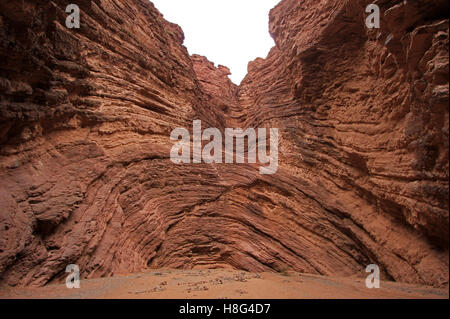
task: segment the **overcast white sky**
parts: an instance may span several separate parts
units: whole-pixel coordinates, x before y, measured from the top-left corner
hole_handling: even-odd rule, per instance
[[[258,57],[265,58],[274,43],[268,32],[269,11],[281,0],[151,0],[168,21],[175,23],[181,26],[185,34],[185,44],[190,54],[199,54],[205,56],[217,65],[221,64],[229,67],[232,73],[230,77],[234,83],[239,84],[247,73],[247,63]]]

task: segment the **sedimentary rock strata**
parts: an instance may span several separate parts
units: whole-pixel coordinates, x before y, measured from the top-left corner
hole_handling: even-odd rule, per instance
[[[381,29],[367,29],[364,22],[367,1],[311,1],[284,0],[270,12],[270,32],[276,44],[267,57],[249,63],[249,73],[239,87],[228,80],[229,69],[217,66],[200,56],[189,56],[182,44],[184,35],[179,27],[166,21],[152,4],[143,0],[78,1],[82,18],[81,29],[66,29],[65,1],[0,2],[0,179],[0,282],[5,285],[43,285],[64,279],[67,264],[79,264],[83,279],[140,271],[147,268],[234,268],[252,271],[294,271],[331,276],[364,276],[367,264],[380,264],[384,279],[439,286],[448,285],[448,22],[446,1],[378,1],[383,14]],[[190,128],[194,119],[202,120],[203,125],[220,128],[274,127],[280,130],[279,170],[274,175],[261,175],[255,164],[175,164],[170,161],[171,131],[178,127]]]

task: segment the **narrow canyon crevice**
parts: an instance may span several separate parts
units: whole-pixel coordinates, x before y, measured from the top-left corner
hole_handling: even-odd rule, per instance
[[[249,64],[247,76],[238,87],[228,79],[229,70],[197,55],[190,56],[183,44],[184,35],[180,27],[166,21],[152,3],[144,0],[78,0],[82,18],[81,29],[69,29],[64,25],[66,0],[0,1],[0,285],[39,286],[63,280],[67,264],[79,264],[83,278],[94,278],[161,268],[236,268],[255,272],[292,270],[329,276],[364,276],[367,264],[379,264],[384,279],[435,286],[448,286],[449,271],[448,142],[448,1],[377,1],[383,13],[381,29],[368,29],[364,25],[366,0],[339,1],[283,0],[270,13],[270,33],[277,44],[265,59],[257,59]],[[193,119],[201,119],[204,127],[226,128],[271,127],[280,129],[279,169],[275,175],[261,175],[255,164],[174,164],[170,161],[171,131],[178,127],[191,128]]]

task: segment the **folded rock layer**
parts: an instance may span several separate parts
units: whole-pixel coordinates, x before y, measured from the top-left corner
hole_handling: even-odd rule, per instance
[[[185,36],[179,27],[166,21],[151,3],[143,0],[80,0],[81,29],[67,29],[64,1],[25,0],[20,2],[0,2],[0,13],[0,285],[41,285],[64,280],[67,264],[79,264],[82,278],[93,278],[160,268],[234,268],[252,271],[295,271],[332,276],[365,276],[366,265],[379,264],[384,279],[437,286],[448,286],[448,34],[447,1],[378,1],[382,14],[381,29],[367,29],[365,24],[367,0],[342,1],[284,0],[270,12],[270,32],[276,43],[267,58],[250,62],[247,76],[239,87],[228,80],[229,68],[216,66],[201,56],[190,56],[182,43]],[[261,175],[256,164],[175,164],[170,161],[171,131],[178,127],[191,128],[193,119],[202,119],[203,128],[279,128],[279,169],[274,175]]]

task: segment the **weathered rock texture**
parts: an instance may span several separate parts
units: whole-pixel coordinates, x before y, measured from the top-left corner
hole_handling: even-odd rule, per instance
[[[166,22],[152,4],[143,0],[80,0],[81,29],[66,29],[65,0],[0,2],[0,181],[0,283],[14,285],[44,285],[64,278],[67,264],[79,264],[84,279],[152,268],[230,267],[252,271],[291,270],[334,276],[364,276],[367,264],[379,264],[386,279],[439,286],[448,285],[448,36],[447,1],[378,1],[383,13],[382,29],[370,30],[364,26],[366,1],[310,1],[284,0],[270,12],[270,31],[277,44],[266,58],[249,63],[249,74],[238,88],[229,81],[227,67],[216,67],[204,57],[187,55],[180,27]],[[260,175],[256,164],[173,164],[169,158],[171,129],[192,126],[192,119],[201,119],[205,127],[274,127],[280,129],[280,167],[275,175]]]

